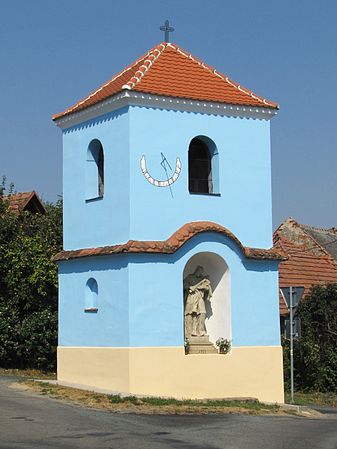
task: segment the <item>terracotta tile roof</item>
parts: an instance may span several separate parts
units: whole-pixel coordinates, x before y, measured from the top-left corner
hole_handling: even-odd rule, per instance
[[[35,191],[30,192],[22,192],[13,194],[6,197],[9,202],[9,210],[15,213],[19,213],[20,210],[26,210],[32,212],[38,212],[43,214],[46,212],[44,206],[42,202]]]
[[[54,257],[54,261],[61,261],[91,256],[97,256],[127,253],[149,253],[170,254],[174,253],[184,245],[189,240],[200,233],[207,232],[215,232],[223,235],[229,238],[237,244],[242,251],[245,257],[250,259],[265,260],[283,260],[284,256],[281,251],[272,249],[264,249],[250,248],[243,246],[239,240],[228,230],[222,226],[211,222],[203,221],[201,222],[193,222],[186,224],[179,229],[168,239],[164,241],[140,241],[130,240],[124,244],[94,248],[89,248],[70,251],[62,251]]]
[[[116,94],[124,89],[159,95],[182,98],[246,106],[264,107],[277,109],[278,105],[261,97],[246,89],[190,54],[176,45],[169,43],[163,42],[138,59],[82,100],[64,111],[53,116],[54,120],[87,108]]]
[[[287,255],[287,260],[281,262],[279,266],[279,287],[302,286],[305,288],[304,293],[304,297],[306,296],[313,285],[337,282],[337,263],[328,251],[322,246],[305,230],[305,226],[299,224],[293,219],[288,219],[274,232],[274,247],[280,249],[283,253]],[[288,315],[288,310],[284,302],[282,297],[280,297],[280,315]]]
[[[299,226],[309,234],[311,235],[316,242],[320,245],[330,254],[331,254],[334,259],[337,260],[337,229],[333,228],[327,229],[315,227],[307,225],[299,224]]]

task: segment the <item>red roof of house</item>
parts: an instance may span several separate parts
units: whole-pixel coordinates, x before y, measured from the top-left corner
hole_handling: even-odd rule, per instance
[[[124,89],[159,95],[214,102],[246,106],[264,107],[277,109],[278,105],[261,97],[246,89],[184,50],[171,43],[163,42],[149,51],[82,100],[60,113],[53,116],[54,120],[85,109],[116,94]]]
[[[279,287],[300,286],[304,286],[304,296],[309,293],[310,289],[313,285],[337,282],[337,263],[328,251],[323,247],[306,231],[306,227],[298,223],[293,219],[289,218],[274,232],[274,242],[275,248],[279,248],[288,258],[280,263],[279,268]],[[288,315],[288,309],[282,297],[280,295],[280,315]]]
[[[21,192],[9,195],[7,198],[9,202],[9,210],[15,213],[19,213],[19,211],[23,210],[27,210],[31,212],[38,212],[43,214],[46,212],[44,206],[42,202],[35,191],[30,192]]]

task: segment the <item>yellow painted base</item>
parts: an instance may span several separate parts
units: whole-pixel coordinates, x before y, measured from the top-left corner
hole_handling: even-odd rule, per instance
[[[177,347],[125,348],[69,347],[58,347],[58,380],[62,382],[81,385],[94,388],[139,395],[146,395],[182,398],[200,398],[253,397],[266,402],[284,403],[283,384],[282,347],[237,347],[232,349],[231,354],[224,355],[220,354],[185,355],[183,348]]]

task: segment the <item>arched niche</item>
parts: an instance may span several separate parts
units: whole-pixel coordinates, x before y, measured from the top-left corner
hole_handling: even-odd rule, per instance
[[[93,311],[93,310],[97,311],[98,303],[98,286],[97,281],[93,278],[89,278],[86,284],[85,291],[85,310],[88,311]]]
[[[104,154],[103,147],[101,143],[98,139],[93,139],[90,143],[87,150],[86,167],[86,199],[102,198],[104,194]]]
[[[188,157],[189,179],[189,192],[194,193],[213,194],[219,193],[219,154],[215,142],[207,136],[199,135],[192,139],[189,146]]]
[[[206,300],[206,319],[205,323],[210,342],[214,344],[218,338],[222,337],[229,340],[232,340],[231,315],[230,286],[230,274],[228,266],[220,255],[210,252],[200,252],[191,257],[184,268],[183,279],[194,272],[198,266],[203,267],[204,273],[208,276],[212,286],[213,294],[210,302]]]

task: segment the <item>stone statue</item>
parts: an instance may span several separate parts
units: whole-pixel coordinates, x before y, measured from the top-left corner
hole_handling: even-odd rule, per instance
[[[184,280],[184,292],[185,308],[184,312],[185,326],[185,338],[206,336],[206,331],[205,322],[206,314],[205,301],[210,299],[212,296],[212,287],[208,276],[204,274],[204,270],[202,266],[197,266],[194,272],[186,277]]]

